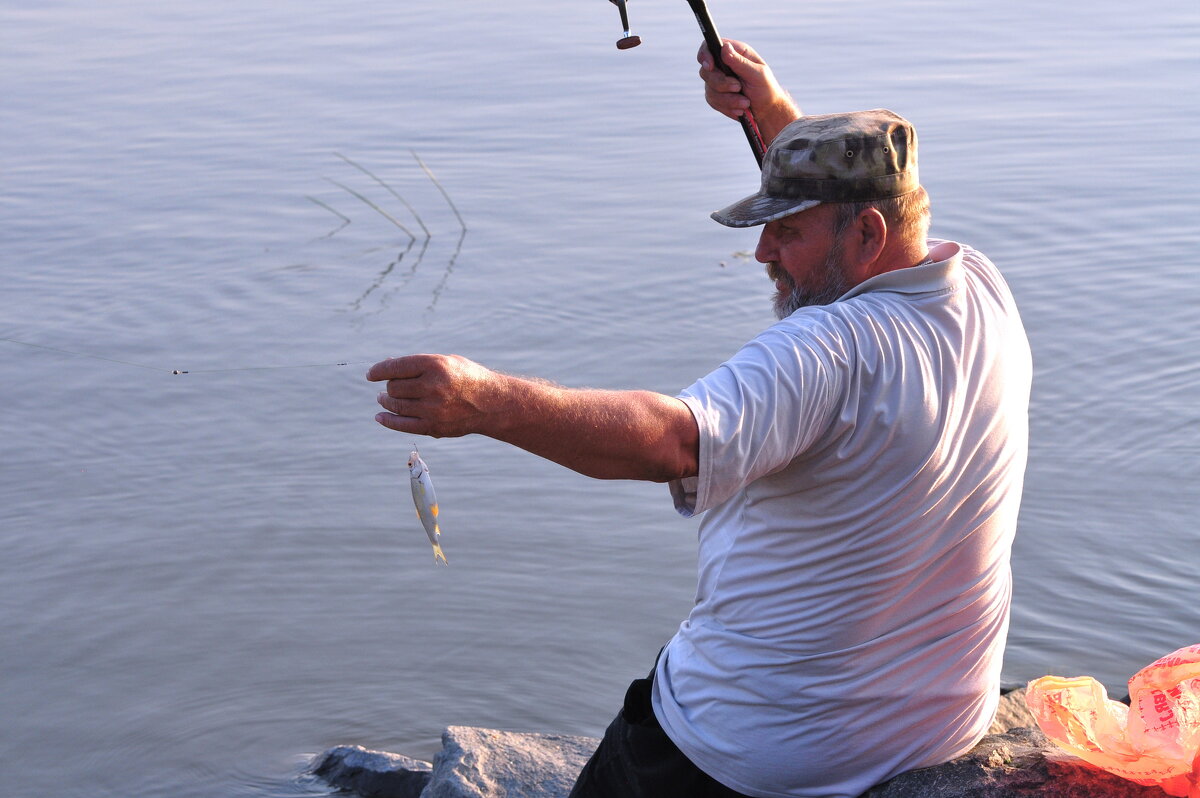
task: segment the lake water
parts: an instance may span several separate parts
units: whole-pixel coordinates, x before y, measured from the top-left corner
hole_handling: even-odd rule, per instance
[[[598,735],[693,601],[696,525],[675,515],[664,486],[592,481],[485,438],[418,441],[438,485],[449,568],[437,568],[412,510],[404,463],[413,439],[377,427],[367,363],[407,351],[459,352],[493,367],[583,386],[679,391],[769,322],[771,285],[751,257],[756,231],[728,231],[706,214],[754,190],[758,180],[740,128],[704,106],[693,62],[700,34],[684,2],[631,2],[629,16],[644,45],[620,53],[618,11],[604,0],[447,3],[7,0],[0,12],[0,264],[0,757],[4,796],[285,796],[327,793],[302,775],[308,755],[343,742],[431,757],[447,724]],[[1004,270],[1020,303],[1035,354],[1031,460],[1014,562],[1016,595],[1004,680],[1016,683],[1048,673],[1094,675],[1120,695],[1134,670],[1199,638],[1200,458],[1199,98],[1200,5],[1181,1],[971,4],[747,1],[712,4],[721,33],[754,43],[809,113],[889,106],[917,124],[936,234],[977,245]],[[446,189],[467,228],[415,160],[414,150]]]

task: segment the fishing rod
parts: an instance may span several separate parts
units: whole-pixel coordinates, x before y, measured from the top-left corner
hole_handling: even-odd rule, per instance
[[[722,40],[709,13],[705,0],[686,0],[697,20],[707,47],[713,58],[715,66],[729,76],[737,78],[733,70],[725,64],[721,56]],[[749,145],[760,168],[765,154],[766,148],[756,121],[751,111],[747,108],[739,119]],[[619,8],[624,34],[616,43],[617,49],[628,49],[641,44],[640,36],[631,35],[626,6],[627,0],[609,0]]]
[[[737,77],[733,70],[725,64],[721,57],[722,41],[711,18],[704,0],[687,0],[697,20],[707,46],[717,67],[731,77]],[[747,140],[759,167],[761,168],[766,148],[756,121],[750,109],[748,107],[739,119]]]

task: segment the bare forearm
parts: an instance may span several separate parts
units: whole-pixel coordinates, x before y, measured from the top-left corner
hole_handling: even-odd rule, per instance
[[[612,391],[565,388],[548,382],[502,374],[458,356],[416,355],[379,362],[367,374],[371,381],[387,380],[387,390],[378,397],[386,412],[376,416],[379,423],[399,431],[441,437],[478,433],[504,441],[595,478],[665,480],[697,474],[698,430],[689,409],[679,399],[648,391]]]
[[[499,412],[488,417],[487,427],[479,431],[587,475],[607,479],[640,479],[660,482],[696,474],[698,442],[695,421],[686,406],[676,398],[648,391],[612,391],[569,388],[503,375],[506,398]]]
[[[801,113],[799,108],[788,94],[784,93],[774,97],[770,103],[754,107],[753,112],[761,134],[765,143],[769,145],[786,126],[800,117]]]

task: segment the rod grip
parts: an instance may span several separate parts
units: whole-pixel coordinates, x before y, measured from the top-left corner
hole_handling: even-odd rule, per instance
[[[687,0],[696,18],[707,46],[714,60],[714,64],[729,76],[737,77],[731,68],[725,64],[721,56],[722,40],[712,20],[704,0]],[[749,145],[760,169],[766,149],[755,118],[748,108],[739,119]]]

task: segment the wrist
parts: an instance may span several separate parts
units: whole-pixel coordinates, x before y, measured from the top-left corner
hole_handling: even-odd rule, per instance
[[[547,418],[562,415],[559,394],[563,389],[555,384],[493,371],[490,376],[481,409],[486,420],[487,436],[517,444],[532,432],[536,434],[539,427],[544,428],[548,423]]]
[[[775,98],[761,109],[754,110],[756,120],[765,143],[769,145],[774,139],[786,126],[800,117],[801,113],[799,108],[789,96],[783,95]]]

